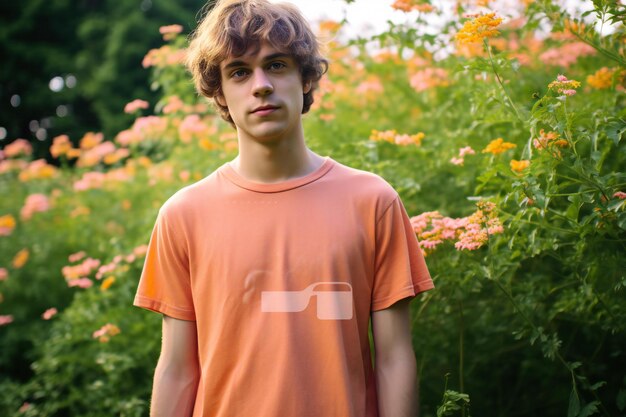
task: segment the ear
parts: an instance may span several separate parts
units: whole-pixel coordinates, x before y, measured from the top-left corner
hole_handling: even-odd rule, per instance
[[[308,94],[311,90],[312,86],[312,81],[310,80],[303,84],[303,92],[304,94]]]
[[[227,107],[227,104],[225,99],[223,95],[221,94],[219,94],[214,97],[214,98],[217,103],[221,106],[223,107]]]

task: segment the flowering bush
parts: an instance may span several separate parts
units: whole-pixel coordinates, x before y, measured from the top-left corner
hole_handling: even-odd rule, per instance
[[[615,25],[610,34],[600,32],[592,17],[608,24],[624,14],[618,2],[594,2],[593,14],[569,16],[554,0],[524,1],[518,11],[491,10],[489,1],[458,1],[458,16],[448,19],[437,36],[424,29],[433,14],[446,17],[426,0],[402,0],[391,7],[416,17],[411,24],[394,26],[384,33],[346,45],[333,41],[328,44],[332,65],[305,120],[308,144],[318,153],[382,175],[401,193],[437,287],[412,304],[414,345],[420,366],[422,415],[528,415],[559,416],[617,415],[626,409],[626,382],[619,370],[625,358],[624,263],[626,235],[625,112],[624,26]],[[49,151],[61,168],[33,159],[28,141],[17,139],[0,153],[0,183],[6,190],[0,208],[0,408],[15,416],[110,415],[147,415],[151,379],[159,347],[160,317],[130,307],[158,207],[176,190],[203,177],[237,153],[234,131],[197,97],[180,62],[184,54],[184,39],[177,24],[161,29],[166,45],[147,53],[143,65],[152,69],[154,85],[162,90],[163,99],[151,110],[141,98],[131,97],[124,111],[138,115],[133,125],[112,138],[89,132],[74,149],[67,135],[55,138]],[[341,34],[341,23],[322,22],[322,33]],[[537,29],[543,20],[553,29],[548,35]]]

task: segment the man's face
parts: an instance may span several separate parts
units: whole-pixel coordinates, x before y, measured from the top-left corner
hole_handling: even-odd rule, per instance
[[[301,128],[301,115],[303,104],[303,93],[310,91],[310,85],[303,85],[298,65],[290,56],[276,49],[268,43],[261,43],[259,51],[250,50],[240,57],[229,57],[220,64],[222,95],[216,98],[219,104],[227,106],[241,138],[266,143],[293,139]]]

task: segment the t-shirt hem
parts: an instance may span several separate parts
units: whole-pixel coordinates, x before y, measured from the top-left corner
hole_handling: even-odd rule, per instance
[[[373,301],[371,307],[371,311],[376,311],[385,309],[391,306],[400,300],[409,297],[414,297],[421,293],[429,290],[435,288],[433,283],[431,279],[419,282],[413,285],[408,286],[403,289],[397,293],[379,300]]]
[[[134,300],[133,305],[135,306],[166,315],[172,318],[189,321],[196,321],[195,313],[192,311],[169,305],[160,301],[137,295]]]

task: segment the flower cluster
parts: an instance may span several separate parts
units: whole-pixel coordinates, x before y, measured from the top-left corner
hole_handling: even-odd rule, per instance
[[[446,241],[455,241],[455,249],[460,250],[475,250],[484,245],[488,240],[488,235],[502,233],[504,229],[496,213],[495,203],[487,202],[479,202],[477,211],[468,217],[460,218],[452,218],[443,216],[437,211],[423,213],[410,219],[419,241],[421,248],[425,255]]]
[[[500,32],[495,29],[502,23],[502,18],[496,17],[496,13],[484,14],[474,15],[472,19],[465,22],[463,26],[455,36],[455,38],[459,44],[473,43],[480,42],[484,39],[497,36]]]
[[[432,88],[441,86],[445,87],[450,85],[450,79],[448,73],[448,71],[442,68],[430,68],[430,67],[418,71],[411,75],[409,81],[410,84],[418,93]]]
[[[461,166],[465,163],[464,162],[465,155],[475,155],[475,151],[469,146],[460,149],[459,152],[458,157],[455,157],[451,158],[450,162],[455,165]]]
[[[556,80],[551,82],[548,86],[549,89],[554,90],[559,93],[570,96],[576,94],[576,88],[580,87],[580,82],[573,80],[568,80],[566,76],[559,74]]]
[[[47,163],[45,159],[38,159],[31,162],[22,167],[18,176],[18,179],[23,182],[39,179],[46,179],[54,177],[57,173],[57,168],[54,166]]]
[[[139,143],[149,139],[158,139],[163,137],[168,125],[166,118],[157,116],[147,116],[138,118],[135,120],[131,128],[120,132],[116,137],[116,142],[123,146],[127,146]]]
[[[39,212],[44,212],[50,210],[50,201],[46,195],[37,193],[38,194],[32,194],[27,197],[25,203],[20,212],[20,217],[24,220],[28,220],[32,217],[34,213]]]
[[[192,142],[192,140],[201,141],[215,135],[217,132],[217,128],[214,124],[210,124],[205,120],[201,119],[199,115],[195,114],[190,114],[183,119],[178,128],[179,135],[180,139],[183,143],[188,144]]]
[[[160,34],[164,35],[163,36],[163,40],[167,41],[175,38],[177,34],[181,33],[183,29],[182,25],[177,24],[173,24],[171,25],[161,26],[159,29]]]
[[[395,0],[395,2],[390,6],[394,9],[406,12],[416,11],[425,13],[429,13],[435,11],[435,7],[423,0]]]
[[[398,134],[396,130],[391,130],[383,131],[373,130],[370,136],[370,140],[375,141],[384,141],[395,144],[404,146],[411,145],[415,145],[419,146],[426,135],[422,132],[413,135],[405,134]]]
[[[587,83],[592,87],[596,89],[609,89],[613,84],[614,77],[618,83],[622,83],[626,75],[626,71],[620,71],[616,68],[609,69],[608,67],[603,67],[595,72],[594,74],[588,75],[586,79]]]
[[[506,142],[501,138],[496,138],[489,143],[486,148],[481,151],[484,153],[491,153],[495,155],[503,153],[508,150],[516,147],[516,145],[512,143]]]
[[[595,55],[597,51],[591,46],[582,42],[575,42],[571,43],[568,43],[560,47],[552,48],[539,55],[539,59],[546,65],[567,68],[575,64],[578,59],[583,56],[588,56]]]
[[[102,343],[105,343],[109,341],[112,336],[118,335],[121,331],[118,326],[110,323],[107,323],[99,329],[93,332],[92,338],[97,339]]]
[[[146,109],[149,107],[149,103],[147,101],[139,99],[136,99],[126,104],[124,108],[124,112],[128,114],[132,114],[141,109]]]
[[[25,139],[17,139],[6,146],[3,151],[5,158],[13,158],[21,156],[28,156],[32,154],[33,150],[32,145]]]
[[[528,160],[518,160],[512,159],[510,162],[510,166],[511,170],[515,172],[520,173],[527,169],[530,165],[530,161]]]
[[[174,48],[168,45],[165,45],[157,49],[152,49],[144,56],[142,63],[142,67],[147,68],[153,66],[159,68],[183,64],[186,54],[185,50]]]
[[[12,232],[16,225],[16,221],[12,214],[6,214],[8,215],[4,215],[0,216],[0,236],[9,236]]]

